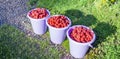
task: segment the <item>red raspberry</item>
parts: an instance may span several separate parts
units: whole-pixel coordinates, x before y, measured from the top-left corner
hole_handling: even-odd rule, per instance
[[[29,16],[35,19],[40,19],[45,17],[48,16],[48,13],[46,9],[42,8],[36,8],[30,12]]]
[[[66,17],[62,15],[57,15],[59,16],[54,16],[49,18],[47,22],[48,22],[48,24],[56,28],[63,28],[67,26],[68,26],[69,22],[69,21]]]
[[[91,32],[93,31],[84,27],[80,26],[81,27],[75,27],[70,34],[70,37],[74,40],[78,42],[85,43],[91,41],[93,38],[93,34],[95,33]]]

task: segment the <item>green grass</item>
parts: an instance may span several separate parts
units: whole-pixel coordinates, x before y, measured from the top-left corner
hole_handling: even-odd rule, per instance
[[[37,39],[26,36],[24,33],[12,26],[6,25],[1,25],[0,28],[0,59],[59,59],[61,56],[61,51],[60,51],[56,48],[51,46],[49,40],[50,39]]]
[[[94,48],[89,51],[86,56],[87,59],[96,59],[94,58],[99,59],[119,59],[120,53],[120,23],[119,24],[120,20],[120,1],[118,0],[113,0],[115,1],[111,0],[39,0],[35,3],[36,5],[36,7],[43,7],[48,9],[49,11],[50,9],[51,15],[62,14],[68,16],[72,21],[72,25],[80,24],[81,25],[85,25],[93,29],[96,34],[97,37],[95,43],[93,44],[94,46]],[[69,52],[69,43],[68,40],[64,41],[62,45],[63,45],[64,49],[65,47],[68,52]]]

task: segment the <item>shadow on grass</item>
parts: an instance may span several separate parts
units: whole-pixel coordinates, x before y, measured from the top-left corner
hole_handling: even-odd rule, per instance
[[[96,35],[96,40],[93,45],[96,47],[97,47],[97,45],[103,42],[108,41],[106,38],[111,35],[114,34],[115,34],[116,30],[117,27],[109,24],[110,23],[101,22],[97,24],[97,25],[93,30],[95,31]]]
[[[90,57],[94,59],[96,55],[96,52],[98,54],[99,51],[103,50],[102,48],[101,50],[97,50],[98,47],[98,44],[101,44],[102,42],[108,42],[109,41],[109,39],[106,39],[108,36],[111,36],[113,34],[114,36],[115,32],[116,32],[116,26],[110,25],[109,23],[101,22],[97,24],[97,26],[93,29],[96,35],[96,39],[95,42],[93,44],[94,47],[95,47],[95,49],[93,49],[93,52],[90,52],[90,49],[88,50],[88,52],[87,52],[88,54],[86,55],[86,59],[88,59]],[[101,55],[104,55],[104,53],[103,54],[101,53]],[[90,52],[90,53],[89,52]]]
[[[65,15],[69,17],[72,21],[72,25],[79,25],[77,24],[83,25],[90,26],[94,24],[96,24],[96,20],[97,20],[94,16],[90,14],[86,15],[84,15],[84,13],[79,10],[73,9],[71,10],[67,10],[65,13]]]

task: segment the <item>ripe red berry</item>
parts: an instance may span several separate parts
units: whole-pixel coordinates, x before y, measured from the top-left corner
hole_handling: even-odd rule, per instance
[[[46,9],[42,8],[36,8],[30,12],[29,16],[35,19],[40,19],[45,17],[48,16],[48,13]]]
[[[93,36],[94,32],[93,34],[92,30],[86,28],[81,26],[77,27],[76,27],[71,31],[70,36],[72,39],[78,42],[84,43],[87,42],[91,41],[93,38]]]
[[[59,28],[63,28],[67,26],[68,26],[69,22],[69,21],[66,17],[62,15],[57,15],[59,16],[54,16],[49,18],[47,22],[48,22],[48,24],[54,27]]]

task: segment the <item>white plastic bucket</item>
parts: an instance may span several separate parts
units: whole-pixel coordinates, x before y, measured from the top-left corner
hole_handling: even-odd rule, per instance
[[[50,35],[50,40],[55,44],[61,44],[64,40],[66,36],[66,32],[67,30],[71,25],[71,21],[67,16],[67,18],[69,21],[69,25],[63,28],[56,28],[48,24],[47,20],[46,23],[49,29]],[[58,15],[53,15],[56,16],[60,16]],[[52,15],[51,17],[53,17]]]
[[[94,33],[93,38],[90,42],[82,43],[77,42],[74,40],[69,36],[73,28],[75,28],[77,26],[81,26],[86,28],[89,29],[89,28],[83,25],[77,25],[70,27],[67,31],[67,36],[69,40],[70,52],[71,55],[76,58],[84,58],[85,55],[89,48],[89,47],[93,46],[91,44],[95,41],[95,37],[96,37],[94,32],[92,31]]]
[[[50,17],[50,13],[49,10],[47,10],[48,14],[49,15],[41,19],[35,19],[30,17],[29,15],[32,10],[31,10],[27,13],[27,17],[30,19],[34,33],[39,34],[41,35],[45,33],[47,29],[46,20]],[[33,10],[34,10],[34,9],[33,8]]]

